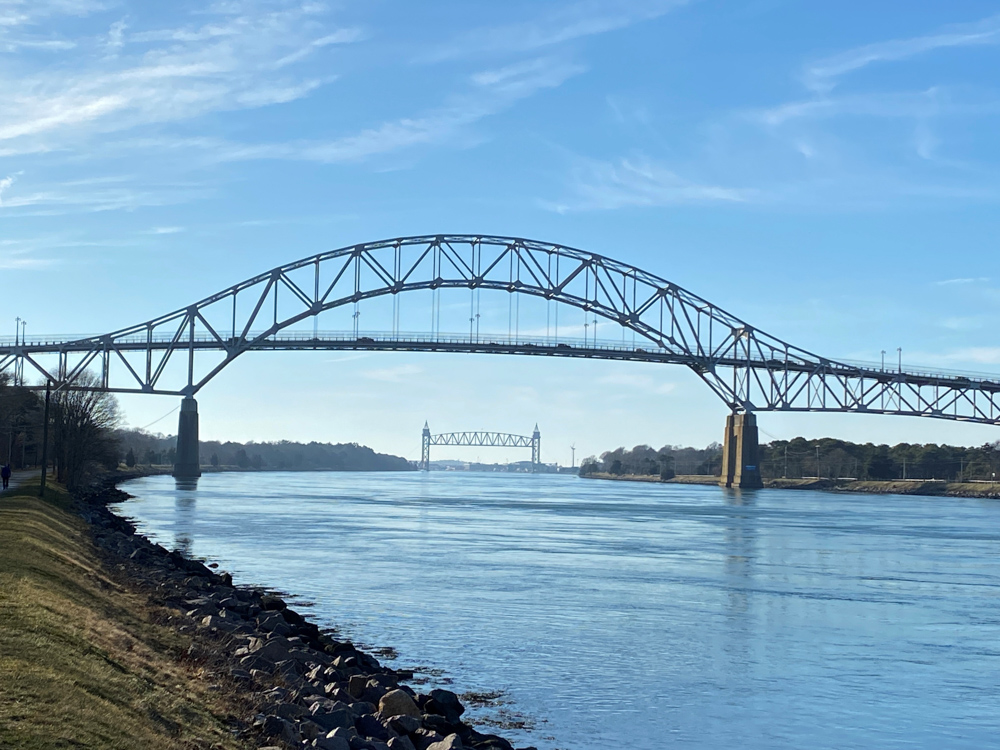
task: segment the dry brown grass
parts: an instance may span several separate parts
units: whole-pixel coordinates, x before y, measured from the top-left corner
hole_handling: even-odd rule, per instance
[[[163,622],[162,613],[148,605],[146,598],[114,582],[103,568],[91,544],[84,521],[66,511],[69,499],[57,487],[45,501],[23,495],[0,497],[0,748],[50,749],[54,748],[173,749],[245,747],[228,733],[225,719],[230,708],[225,693],[209,689],[211,683],[183,658],[191,640]]]

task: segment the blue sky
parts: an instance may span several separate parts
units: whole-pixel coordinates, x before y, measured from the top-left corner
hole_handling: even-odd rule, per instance
[[[904,363],[1000,372],[1000,272],[996,260],[1000,199],[1000,17],[996,3],[589,0],[578,2],[305,2],[250,0],[158,4],[87,0],[0,0],[0,281],[6,318],[22,316],[30,333],[97,333],[117,329],[184,305],[267,268],[327,249],[392,236],[444,232],[495,233],[542,239],[609,255],[668,278],[776,336],[827,356],[871,360],[902,347]],[[721,437],[725,408],[692,374],[670,366],[447,355],[248,354],[200,393],[203,435],[208,438],[353,440],[416,458],[424,418],[435,430],[543,428],[544,459],[567,463],[572,442],[579,457],[622,444],[703,444]],[[995,428],[891,417],[761,414],[767,436],[834,435],[854,440],[980,443],[1000,437]],[[129,423],[143,427],[174,408],[171,398],[123,397]],[[151,429],[174,431],[174,415]],[[481,451],[480,459],[522,457]]]

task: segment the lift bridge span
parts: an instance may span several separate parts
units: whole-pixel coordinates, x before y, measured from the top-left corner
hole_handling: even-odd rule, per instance
[[[183,397],[178,434],[178,475],[198,475],[196,394],[214,377],[245,352],[264,350],[349,350],[489,353],[649,362],[687,366],[730,408],[722,482],[748,487],[757,484],[755,411],[817,411],[907,415],[992,424],[1000,423],[1000,378],[842,361],[819,356],[764,332],[672,282],[635,266],[590,252],[527,239],[478,235],[428,235],[385,240],[332,250],[274,268],[168,314],[103,335],[0,341],[0,369],[27,387],[176,395]],[[421,293],[439,294],[443,289],[469,292],[469,333],[442,333],[432,314],[430,330],[414,331],[411,319],[401,313],[402,299]],[[480,331],[480,297],[482,292],[507,293],[509,300],[531,298],[546,305],[546,335],[521,335],[516,322],[504,333]],[[366,332],[359,326],[362,305],[380,298],[392,299],[392,320],[385,330]],[[318,316],[341,308],[354,311],[352,331],[319,331]],[[559,335],[559,311],[584,316],[584,337]],[[598,320],[623,333],[622,342],[597,338]]]
[[[521,435],[499,432],[473,431],[432,434],[426,421],[422,433],[421,468],[426,471],[430,469],[430,447],[435,445],[486,447],[511,447],[530,448],[532,470],[537,471],[541,465],[541,436],[537,423],[531,436]]]

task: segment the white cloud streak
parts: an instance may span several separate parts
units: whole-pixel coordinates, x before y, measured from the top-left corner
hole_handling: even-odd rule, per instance
[[[555,203],[545,203],[546,207],[561,212],[592,210],[610,210],[628,207],[641,207],[720,202],[729,203],[742,203],[755,198],[755,191],[694,182],[683,178],[674,172],[645,158],[635,158],[609,162],[583,159],[571,173],[571,198]]]
[[[967,284],[990,282],[988,277],[966,277],[964,278],[954,278],[935,282],[936,285],[941,286],[968,285]]]
[[[102,45],[100,58],[83,49],[60,69],[42,68],[29,73],[0,73],[0,87],[6,94],[0,102],[0,142],[6,142],[5,152],[34,152],[80,143],[90,136],[145,125],[190,119],[211,112],[260,107],[300,99],[336,77],[331,75],[305,77],[290,70],[294,64],[318,49],[363,38],[357,29],[330,29],[321,21],[319,5],[279,5],[273,10],[255,3],[238,2],[208,10],[210,18],[203,25],[129,34],[124,19],[113,24]],[[69,4],[65,12],[92,6]]]
[[[498,70],[483,71],[470,77],[475,86],[469,91],[452,97],[443,105],[416,116],[397,119],[364,129],[354,134],[323,141],[304,141],[274,144],[243,144],[222,142],[215,139],[188,139],[176,144],[182,147],[198,147],[211,154],[211,158],[223,161],[262,159],[294,159],[327,163],[356,162],[414,147],[451,142],[465,130],[480,121],[508,109],[518,102],[541,91],[558,87],[571,78],[584,72],[585,67],[571,62],[545,58]]]
[[[4,206],[3,199],[3,195],[13,184],[20,173],[15,173],[0,180],[0,207]]]
[[[547,13],[528,21],[480,29],[464,34],[426,55],[423,61],[434,62],[499,53],[507,54],[531,52],[586,37],[598,35],[622,29],[638,23],[660,17],[679,7],[687,4],[688,0],[585,0]]]
[[[818,61],[807,67],[803,75],[804,84],[812,90],[824,92],[833,88],[840,77],[875,63],[897,61],[943,48],[995,44],[1000,43],[1000,15],[995,15],[973,23],[954,25],[928,35],[903,39],[886,41],[862,46]]]

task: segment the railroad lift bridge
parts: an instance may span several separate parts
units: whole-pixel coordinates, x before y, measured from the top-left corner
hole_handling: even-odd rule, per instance
[[[497,432],[473,431],[432,434],[426,421],[422,433],[422,443],[420,468],[426,471],[430,470],[430,449],[433,445],[530,448],[532,472],[538,472],[541,467],[541,437],[537,422],[531,436]]]
[[[199,476],[197,394],[221,371],[247,352],[283,350],[356,350],[500,354],[610,360],[685,366],[694,372],[728,407],[721,485],[741,487],[760,487],[756,412],[848,412],[915,416],[1000,425],[1000,375],[964,374],[844,361],[820,356],[764,332],[672,282],[630,264],[593,253],[549,243],[511,237],[476,235],[428,235],[390,239],[340,248],[281,265],[172,312],[126,328],[96,336],[50,336],[0,341],[0,370],[25,387],[181,396],[175,477]],[[441,293],[468,295],[468,332],[441,332]],[[505,298],[509,310],[506,331],[480,329],[482,295]],[[544,307],[545,335],[521,332],[521,300]],[[381,331],[365,331],[358,326],[363,306],[392,303]],[[430,326],[414,331],[414,315],[402,313],[405,301],[431,295]],[[319,316],[339,313],[352,321],[348,330],[320,331]],[[597,337],[599,320],[621,334],[621,340]]]

